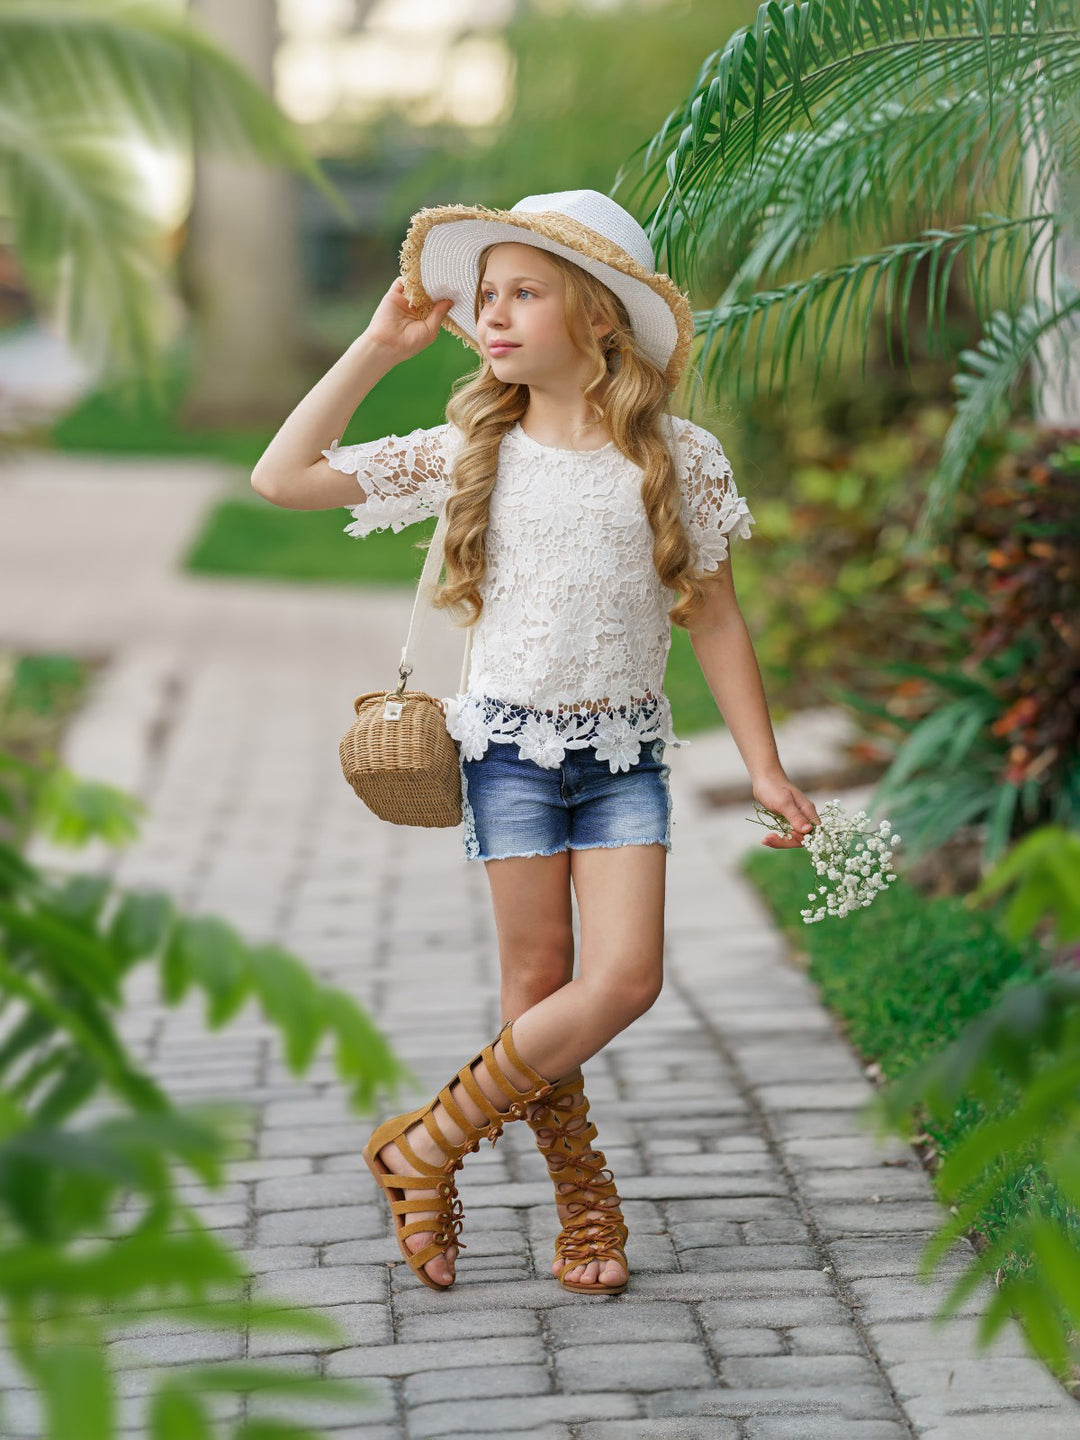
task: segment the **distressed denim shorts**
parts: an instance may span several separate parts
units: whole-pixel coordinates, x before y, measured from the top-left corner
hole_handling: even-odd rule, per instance
[[[492,742],[479,760],[459,759],[462,776],[462,801],[465,860],[487,860],[553,854],[569,849],[610,848],[624,845],[659,843],[671,851],[670,767],[663,762],[664,739],[643,743],[637,763],[625,771],[612,772],[608,760],[597,761],[593,747],[567,750],[562,765],[550,769],[520,756],[516,742]]]

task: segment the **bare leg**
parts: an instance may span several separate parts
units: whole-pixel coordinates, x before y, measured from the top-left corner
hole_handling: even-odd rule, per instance
[[[503,1021],[514,1019],[572,979],[574,964],[574,940],[572,922],[570,851],[548,856],[518,857],[485,862],[491,891],[498,939],[501,971],[501,1013]]]
[[[662,986],[664,887],[666,872],[666,850],[659,844],[625,846],[568,852],[582,923],[581,973],[516,1017],[513,1040],[523,1060],[549,1079],[559,1078],[587,1060],[654,1004]],[[438,1164],[442,1156],[419,1123],[406,1136],[418,1153]],[[453,1275],[454,1246],[433,1260],[424,1267],[437,1282],[446,1283]],[[441,1104],[435,1104],[432,1117],[450,1142],[460,1143],[465,1137]],[[474,1072],[481,1089],[502,1110],[507,1098],[482,1064]],[[524,1091],[529,1078],[511,1065],[500,1042],[495,1045],[494,1057],[505,1075]],[[470,1120],[481,1125],[486,1119],[457,1082],[451,1092]],[[400,1174],[411,1169],[394,1145],[387,1145],[381,1153],[383,1163]],[[598,1261],[568,1272],[574,1278],[596,1279]],[[612,1264],[600,1273],[611,1281],[626,1277],[620,1266]],[[409,1248],[420,1249],[428,1237],[418,1234]]]
[[[571,978],[574,961],[569,851],[551,856],[521,857],[485,862],[491,886],[501,962],[501,1020],[512,1020]],[[449,1246],[442,1257],[435,1257],[423,1267],[435,1282],[446,1285],[453,1280],[457,1246]],[[423,1128],[412,1127],[406,1138],[415,1151],[432,1164],[441,1164],[444,1156]],[[381,1151],[382,1162],[399,1174],[413,1171],[396,1145],[388,1145]],[[479,1124],[483,1118],[458,1085],[452,1092],[469,1117]],[[432,1232],[418,1232],[404,1241],[414,1253],[430,1242]],[[457,1138],[461,1133],[451,1122],[442,1125],[443,1107],[439,1104],[436,1117],[448,1138]],[[414,1198],[436,1193],[418,1189],[408,1192]],[[506,1098],[500,1094],[491,1097],[501,1106]],[[481,1075],[478,1082],[489,1092]],[[414,1218],[427,1218],[421,1211]]]
[[[501,974],[501,1015],[503,1022],[516,1018],[572,980],[575,956],[571,891],[570,851],[548,856],[517,857],[485,862],[491,890],[499,947]],[[556,1206],[561,1224],[570,1219],[569,1207],[557,1199],[560,1191],[569,1197],[576,1189],[574,1182],[564,1181],[556,1184]],[[556,1279],[568,1261],[557,1254],[550,1265]],[[528,1107],[531,1116],[538,1108],[535,1103]]]

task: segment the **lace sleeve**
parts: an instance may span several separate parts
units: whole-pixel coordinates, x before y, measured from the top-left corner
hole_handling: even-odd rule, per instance
[[[354,475],[367,498],[354,506],[345,506],[355,518],[344,532],[359,539],[389,527],[395,532],[438,513],[449,492],[451,465],[449,423],[430,428],[419,428],[404,436],[390,435],[368,442],[341,446],[336,438],[329,449],[321,451],[333,469]]]
[[[736,489],[730,464],[717,438],[706,429],[684,419],[679,437],[680,483],[683,494],[682,519],[696,556],[696,569],[701,572],[715,571],[728,554],[728,535],[749,540],[754,519],[745,500]]]

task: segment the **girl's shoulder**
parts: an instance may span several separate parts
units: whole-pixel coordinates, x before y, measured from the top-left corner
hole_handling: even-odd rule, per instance
[[[681,474],[696,473],[715,479],[731,474],[731,468],[720,441],[712,431],[683,417],[668,415],[674,447],[674,452]]]

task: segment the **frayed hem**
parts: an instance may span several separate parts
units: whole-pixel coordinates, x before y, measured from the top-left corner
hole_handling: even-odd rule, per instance
[[[500,860],[514,858],[525,858],[544,857],[562,853],[569,850],[585,850],[597,848],[620,848],[628,846],[655,845],[662,845],[666,852],[670,853],[672,848],[670,840],[657,839],[653,840],[620,840],[597,842],[586,844],[566,844],[553,849],[511,853],[506,855],[466,855],[466,860]]]
[[[487,855],[479,854],[468,858],[483,860],[499,860],[513,858],[531,858],[541,856],[549,856],[562,853],[570,848],[566,843],[552,849],[542,850],[536,850],[528,852],[515,852],[505,855]]]

